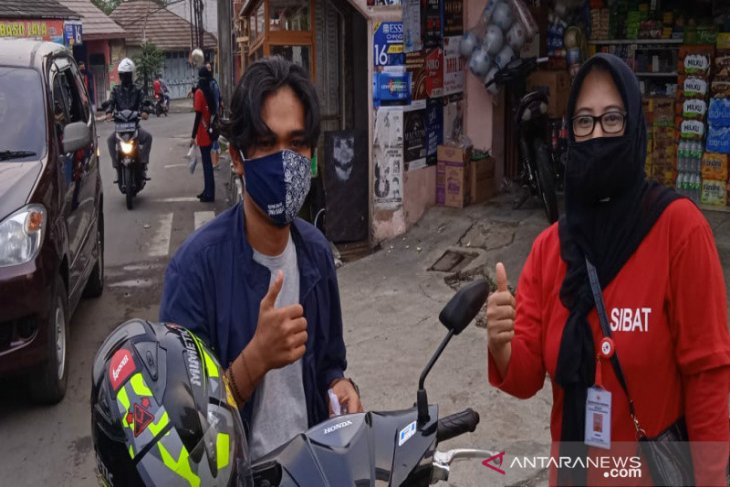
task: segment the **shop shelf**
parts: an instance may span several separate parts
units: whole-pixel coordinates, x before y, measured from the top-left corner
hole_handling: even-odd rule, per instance
[[[626,45],[631,44],[682,44],[684,39],[619,39],[617,40],[590,40],[589,44],[601,45],[620,44]]]
[[[679,73],[675,72],[637,72],[635,73],[637,77],[677,77]]]

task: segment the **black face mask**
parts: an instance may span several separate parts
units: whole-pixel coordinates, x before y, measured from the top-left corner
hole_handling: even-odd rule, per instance
[[[631,189],[636,185],[637,179],[642,180],[641,167],[635,161],[633,137],[623,136],[601,137],[579,142],[570,142],[568,163],[566,169],[566,192],[573,196],[575,204],[592,205],[606,198],[614,198]]]
[[[133,79],[132,73],[120,73],[120,78],[123,86],[128,86],[132,85]]]

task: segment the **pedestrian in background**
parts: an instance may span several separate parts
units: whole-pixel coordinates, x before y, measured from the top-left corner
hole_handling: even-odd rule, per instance
[[[207,62],[206,67],[210,74],[210,85],[214,100],[214,103],[217,108],[217,113],[212,114],[212,116],[216,115],[220,116],[222,109],[220,88],[213,74],[212,64]],[[219,141],[216,139],[213,143],[211,154],[213,168],[217,170],[219,169],[220,155],[221,150]]]
[[[79,70],[82,76],[89,98],[89,103],[91,106],[92,114],[96,114],[96,103],[95,90],[94,79],[92,74],[90,70],[88,70],[85,61],[78,61]]]
[[[199,71],[198,89],[195,91],[194,100],[195,120],[192,135],[192,139],[190,145],[197,144],[200,149],[203,167],[204,183],[204,190],[196,196],[202,202],[213,202],[215,199],[215,185],[211,157],[211,153],[213,142],[209,129],[211,122],[211,115],[217,112],[217,108],[210,85],[210,73],[207,68],[203,67]]]
[[[520,277],[516,298],[508,291],[505,267],[497,263],[497,290],[487,300],[489,383],[519,398],[529,398],[544,386],[546,371],[554,388],[550,430],[553,442],[560,442],[561,457],[570,444],[581,457],[606,449],[625,441],[633,448],[640,433],[651,439],[674,427],[687,428],[696,485],[725,485],[730,431],[728,424],[728,385],[730,381],[730,350],[725,281],[710,226],[694,203],[666,187],[644,179],[647,138],[638,79],[619,57],[598,53],[582,66],[573,83],[567,109],[570,133],[565,188],[565,217],[537,236]],[[607,485],[599,469],[564,469],[549,472],[552,485]],[[608,319],[601,327],[589,275],[594,265]],[[614,354],[624,377],[625,389],[615,371]],[[610,326],[611,338],[603,331]],[[644,485],[650,474],[645,470]]]

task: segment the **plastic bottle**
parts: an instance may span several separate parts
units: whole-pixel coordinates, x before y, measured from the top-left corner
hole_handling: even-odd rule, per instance
[[[682,194],[683,177],[683,173],[679,171],[675,184],[675,189],[677,193]]]
[[[700,189],[700,182],[699,175],[695,173],[692,177],[692,194],[691,199],[697,203],[699,203]]]

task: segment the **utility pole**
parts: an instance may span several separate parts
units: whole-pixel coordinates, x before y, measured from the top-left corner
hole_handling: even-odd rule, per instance
[[[232,97],[234,80],[233,67],[233,39],[232,34],[233,10],[232,6],[233,0],[219,0],[217,3],[218,39],[219,47],[219,69],[221,96],[224,103],[226,111],[230,108],[230,101]]]

